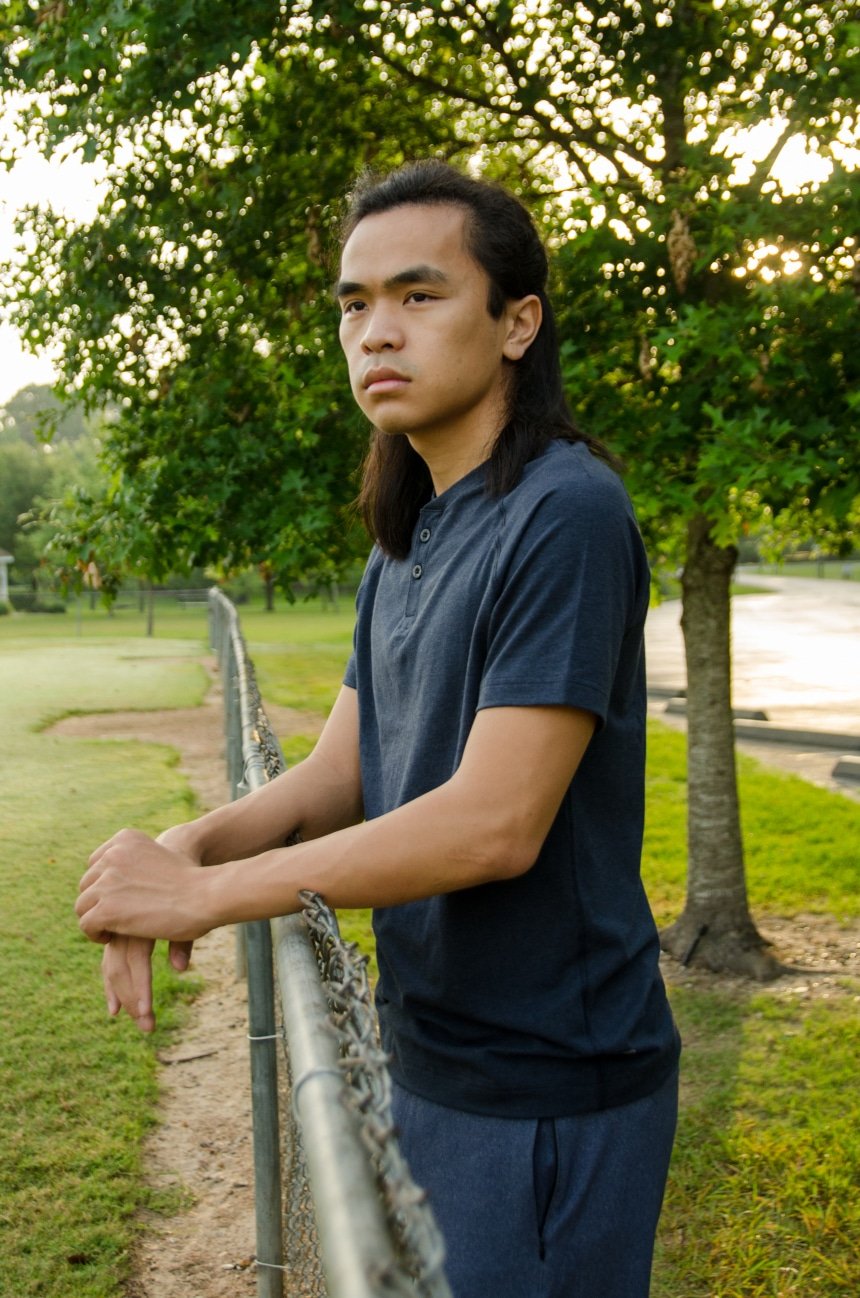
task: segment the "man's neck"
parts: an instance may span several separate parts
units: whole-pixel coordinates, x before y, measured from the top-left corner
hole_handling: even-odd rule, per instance
[[[491,427],[484,426],[466,430],[459,428],[448,433],[437,430],[431,433],[407,434],[410,445],[424,461],[430,473],[436,496],[440,495],[490,457],[500,430],[498,420],[494,419]]]
[[[428,466],[433,484],[435,495],[439,496],[488,458],[492,449],[492,442],[479,452],[464,455],[461,448],[456,448],[450,455],[434,456],[432,461],[422,454],[421,449],[413,444],[413,448],[422,456]]]

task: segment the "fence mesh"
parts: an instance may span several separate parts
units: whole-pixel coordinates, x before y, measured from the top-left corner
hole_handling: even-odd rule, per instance
[[[367,961],[355,945],[341,940],[334,914],[316,894],[302,893],[304,916],[310,930],[331,1011],[331,1024],[338,1038],[342,1064],[347,1083],[346,1099],[358,1118],[362,1139],[371,1159],[390,1224],[398,1262],[413,1282],[414,1292],[424,1298],[440,1298],[449,1291],[443,1277],[444,1249],[441,1237],[421,1189],[415,1185],[397,1142],[391,1107],[391,1084],[384,1054],[379,1046],[377,1027],[367,974]]]
[[[331,1240],[332,1232],[319,1217],[324,1208],[314,1193],[306,1159],[285,1025],[284,999],[291,996],[291,987],[278,978],[280,996],[278,1032],[285,1044],[278,1075],[283,1219],[283,1292],[290,1298],[346,1298],[350,1294],[415,1295],[419,1298],[452,1298],[444,1273],[444,1244],[422,1190],[415,1185],[399,1147],[391,1112],[391,1083],[380,1041],[365,957],[340,935],[336,917],[318,894],[302,893],[303,917],[316,959],[316,972],[329,1012],[311,1030],[330,1034],[336,1043],[338,1066],[343,1082],[337,1102],[353,1115],[360,1152],[370,1169],[387,1231],[386,1247],[370,1264],[360,1287],[342,1286],[343,1270],[324,1255],[321,1239]],[[242,774],[237,784],[238,793],[275,777],[285,769],[279,744],[268,721],[232,605],[220,594],[212,593],[212,644],[224,666],[230,654],[231,666],[225,674],[225,726],[228,748],[228,769]]]
[[[307,1165],[299,1126],[291,1112],[292,1077],[288,1050],[284,1050],[280,1060],[279,1077],[281,1128],[284,1287],[286,1298],[328,1298],[324,1276],[312,1194],[309,1186]]]

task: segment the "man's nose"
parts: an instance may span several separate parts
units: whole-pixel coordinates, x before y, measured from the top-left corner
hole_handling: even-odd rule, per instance
[[[368,310],[365,329],[362,339],[362,347],[368,353],[389,349],[397,350],[403,346],[403,334],[394,310],[383,304],[376,304],[372,310]]]

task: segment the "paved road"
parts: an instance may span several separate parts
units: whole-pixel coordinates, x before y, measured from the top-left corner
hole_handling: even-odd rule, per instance
[[[772,725],[813,733],[817,731],[834,732],[860,741],[860,582],[763,576],[741,572],[741,580],[769,590],[768,594],[738,596],[733,602],[733,645],[734,707],[765,710]],[[649,685],[661,691],[683,687],[686,679],[679,602],[672,601],[650,611],[646,635]],[[811,739],[792,745],[739,740],[739,746],[774,764],[787,767],[813,780],[860,797],[860,782],[833,781],[831,772],[840,752],[816,748]],[[665,699],[652,699],[652,712],[659,715],[665,711]]]

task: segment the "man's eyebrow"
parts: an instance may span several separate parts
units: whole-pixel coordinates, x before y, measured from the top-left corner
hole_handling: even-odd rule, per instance
[[[449,277],[440,269],[427,264],[420,264],[398,272],[384,281],[383,286],[384,290],[417,283],[428,283],[442,286],[450,283]],[[366,291],[366,286],[358,282],[341,280],[333,288],[333,298],[339,299]]]

